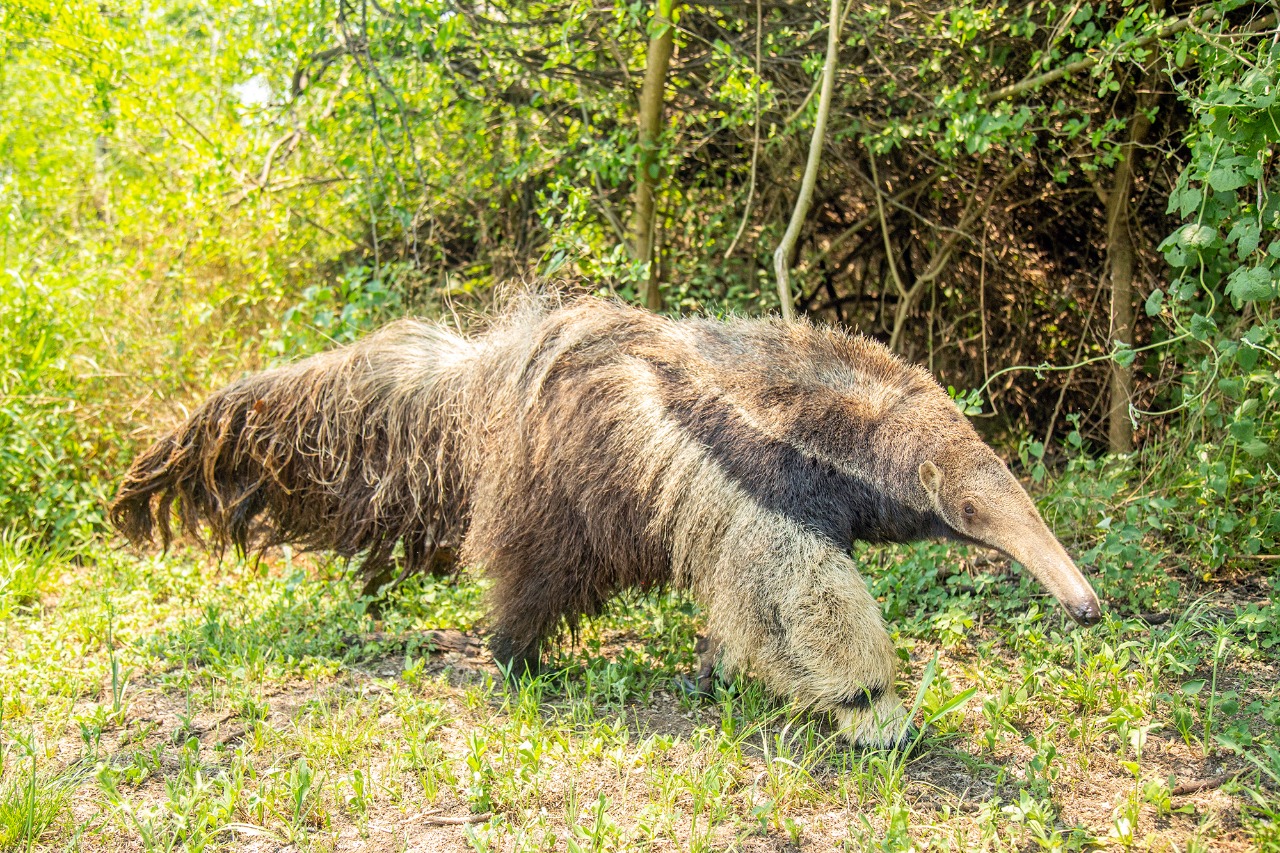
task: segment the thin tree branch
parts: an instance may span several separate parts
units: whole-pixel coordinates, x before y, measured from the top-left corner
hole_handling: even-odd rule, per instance
[[[840,0],[831,0],[827,51],[822,72],[822,85],[814,128],[810,143],[807,162],[796,204],[786,231],[774,255],[774,260],[782,317],[789,321],[796,319],[791,291],[789,269],[793,252],[811,203],[824,141],[825,131],[833,93],[836,60],[839,50]]]
[[[1046,449],[1050,446],[1057,420],[1067,391],[1073,381],[1074,375],[1089,333],[1102,292],[1106,289],[1101,279],[1096,290],[1072,360],[1074,365],[1069,369],[1059,392],[1042,444]]]
[[[882,197],[874,153],[868,152],[878,218],[886,255],[886,260],[896,289],[901,297],[907,298],[908,292],[901,279],[893,255],[893,248],[884,211]]]
[[[1123,42],[1105,54],[1091,56],[1007,86],[990,93],[979,99],[979,105],[988,106],[1054,82],[1072,74],[1089,69],[1103,62],[1108,61],[1109,57],[1124,50],[1142,47],[1175,34],[1194,25],[1209,22],[1221,16],[1221,12],[1213,7],[1195,11],[1184,18],[1172,22],[1146,35]]]
[[[806,265],[811,267],[823,261],[841,246],[855,235],[874,223],[878,217],[878,213],[872,212],[863,217],[851,225],[830,241],[826,247],[806,261]],[[926,187],[938,179],[941,173],[932,173],[890,196],[885,200],[896,206],[904,199],[916,192]]]
[[[761,65],[763,18],[761,0],[756,1],[755,102],[755,113],[753,125],[753,144],[748,195],[741,222],[733,239],[724,253],[722,260],[727,261],[732,255],[748,224],[752,210],[757,179],[760,144],[761,95],[762,80],[761,75]]]
[[[290,148],[286,151],[286,155],[291,152],[301,138],[301,133],[297,128],[280,137],[273,142],[268,150],[258,182],[259,188],[264,189],[269,185],[270,176],[276,155],[282,145],[288,144]]]
[[[949,233],[942,245],[933,255],[928,266],[915,280],[896,307],[894,323],[889,342],[890,349],[897,353],[908,315],[913,309],[925,286],[933,281],[945,270],[961,238],[974,239],[967,231],[977,219],[985,215],[993,203],[1024,170],[1031,161],[1025,160],[1006,173],[999,183],[987,196],[982,204],[977,203],[977,193],[971,196],[955,229],[948,229]]]
[[[826,77],[823,77],[813,83],[802,102],[784,119],[783,124],[785,126],[789,125],[796,121],[803,113],[809,103],[818,92]],[[837,30],[837,35],[843,28],[843,24],[847,17],[852,7],[852,0],[845,7],[844,11],[839,18],[840,24]]]

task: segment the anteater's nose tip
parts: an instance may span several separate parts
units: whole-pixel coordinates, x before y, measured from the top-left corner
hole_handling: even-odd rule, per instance
[[[1070,609],[1072,617],[1080,624],[1086,626],[1090,626],[1095,624],[1101,620],[1100,604],[1095,600],[1091,600]]]

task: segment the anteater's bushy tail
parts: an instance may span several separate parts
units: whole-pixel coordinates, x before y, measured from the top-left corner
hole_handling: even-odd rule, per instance
[[[286,542],[310,549],[330,549],[346,557],[365,552],[364,572],[371,577],[386,571],[397,542],[403,542],[405,572],[430,567],[438,545],[455,536],[468,504],[462,468],[466,451],[457,445],[470,430],[458,421],[470,410],[457,396],[464,393],[475,344],[437,325],[404,319],[356,343],[291,365],[250,376],[214,394],[174,431],[163,437],[134,461],[109,512],[113,524],[135,544],[152,540],[157,531],[166,548],[174,535],[171,519],[175,511],[181,528],[199,538],[205,524],[215,547],[231,545],[241,552]]]

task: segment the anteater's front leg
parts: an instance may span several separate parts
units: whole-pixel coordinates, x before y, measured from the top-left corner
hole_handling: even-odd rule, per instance
[[[739,573],[727,595],[717,595],[711,609],[711,632],[722,640],[722,661],[728,669],[751,669],[773,691],[834,714],[848,740],[867,747],[905,747],[910,731],[908,716],[894,689],[897,657],[876,603],[848,555],[820,537],[796,534],[775,540],[768,557]]]
[[[816,708],[832,711],[845,738],[862,747],[905,748],[911,732],[907,712],[895,692],[897,657],[891,639],[884,627],[877,602],[872,598],[851,564],[839,570],[854,582],[845,585],[832,578],[802,593],[795,604],[797,617],[783,661],[801,675],[802,693],[809,693]]]
[[[875,699],[867,697],[868,701],[857,700],[837,708],[834,713],[842,734],[849,740],[859,746],[903,750],[910,749],[917,730],[911,725],[905,708],[891,689]]]

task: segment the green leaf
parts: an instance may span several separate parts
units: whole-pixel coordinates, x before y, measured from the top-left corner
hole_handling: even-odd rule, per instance
[[[1247,268],[1242,267],[1235,270],[1231,273],[1226,290],[1229,295],[1242,302],[1267,302],[1275,296],[1270,269],[1260,266]]]
[[[967,703],[977,692],[977,687],[972,687],[954,696],[934,711],[926,720],[926,725],[934,723],[953,711],[957,710]]]
[[[1213,228],[1197,223],[1191,223],[1183,227],[1179,234],[1179,241],[1188,247],[1197,248],[1205,248],[1211,246],[1218,238],[1218,232]]]
[[[1271,446],[1266,442],[1257,438],[1245,442],[1241,445],[1245,452],[1252,458],[1260,458],[1265,456],[1271,451]]]
[[[1217,383],[1219,390],[1228,396],[1234,398],[1239,397],[1243,389],[1243,381],[1238,378],[1222,378]]]
[[[1223,733],[1214,735],[1214,739],[1226,750],[1236,754],[1244,752],[1243,747],[1232,734]]]
[[[1207,181],[1214,190],[1221,192],[1233,191],[1249,183],[1249,178],[1237,164],[1219,166],[1210,171],[1207,177]]]
[[[1159,314],[1162,308],[1165,295],[1162,289],[1156,288],[1147,299],[1145,303],[1145,309],[1147,316],[1155,316]]]
[[[1252,218],[1245,218],[1237,221],[1228,236],[1228,242],[1234,242],[1237,246],[1237,254],[1241,259],[1245,259],[1257,249],[1260,243],[1261,229],[1259,222]]]
[[[1161,250],[1164,254],[1167,263],[1174,267],[1184,267],[1188,265],[1189,260],[1187,250],[1177,242],[1170,240],[1161,245]]]
[[[1256,349],[1246,345],[1242,345],[1237,350],[1235,354],[1235,359],[1238,364],[1247,371],[1252,370],[1259,358],[1260,352]]]
[[[1213,332],[1217,330],[1217,325],[1212,319],[1199,314],[1194,314],[1191,319],[1190,328],[1193,337],[1201,341],[1207,340]]]
[[[1186,186],[1174,190],[1170,195],[1167,213],[1172,213],[1176,210],[1181,217],[1186,217],[1199,208],[1203,199],[1203,192],[1200,188],[1192,186]]]
[[[1256,421],[1250,418],[1248,418],[1232,423],[1229,427],[1229,432],[1238,442],[1245,443],[1255,439]]]

